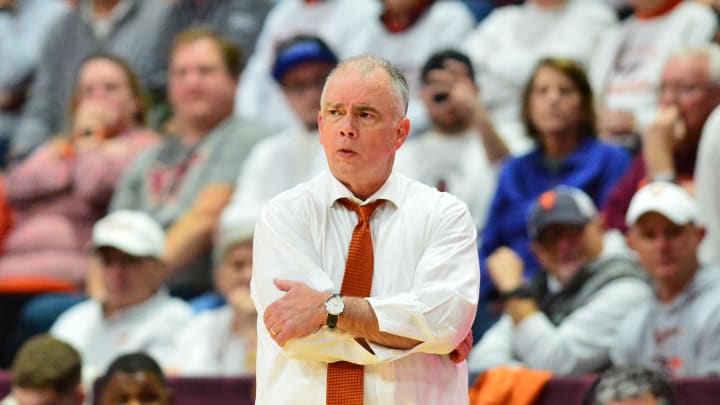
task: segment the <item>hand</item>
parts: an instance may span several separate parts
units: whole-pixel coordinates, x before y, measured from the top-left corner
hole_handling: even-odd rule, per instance
[[[235,310],[240,313],[245,314],[250,314],[255,313],[256,309],[250,295],[250,291],[248,286],[242,285],[244,286],[237,287],[230,291],[227,297],[228,304]]]
[[[473,344],[473,337],[472,330],[470,330],[463,341],[449,354],[450,360],[457,364],[463,362],[467,357],[472,348]]]
[[[313,289],[301,282],[275,279],[274,283],[279,290],[286,292],[286,294],[268,306],[264,313],[263,319],[268,332],[278,345],[283,346],[290,339],[303,337],[315,332],[324,324],[327,318],[327,313],[324,306],[325,301],[329,298],[330,294],[326,292],[321,292]]]
[[[118,125],[120,118],[118,107],[107,101],[95,99],[90,99],[80,103],[76,109],[73,118],[73,138],[80,139],[87,137],[101,138],[105,132]]]
[[[473,81],[471,75],[466,66],[458,61],[450,59],[446,59],[443,63],[443,68],[439,69],[434,69],[428,72],[427,79],[428,84],[423,89],[433,96],[445,94],[446,98],[439,101],[433,101],[436,105],[441,104],[448,109],[452,109],[465,116],[475,114],[479,109],[481,113],[485,113],[484,109],[479,102],[478,90]]]
[[[511,291],[520,286],[523,280],[523,274],[524,264],[522,258],[511,249],[504,246],[495,250],[486,260],[486,264],[490,275],[495,285],[499,292],[504,293]]]
[[[674,106],[668,106],[660,109],[657,117],[648,127],[643,134],[643,142],[642,151],[646,166],[648,176],[651,178],[655,175],[674,171],[673,149],[675,145],[683,140],[686,134],[686,128],[677,108]]]
[[[614,142],[614,138],[635,133],[635,125],[633,113],[621,110],[616,110],[604,109],[600,111],[598,118],[598,129],[600,137],[605,141]]]

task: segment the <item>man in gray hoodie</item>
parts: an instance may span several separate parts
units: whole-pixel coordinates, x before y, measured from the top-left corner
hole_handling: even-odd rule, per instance
[[[697,224],[697,208],[694,200],[682,187],[670,182],[654,182],[645,186],[634,195],[627,213],[626,220],[629,227],[628,243],[636,252],[640,262],[652,279],[655,289],[654,299],[631,312],[619,327],[614,345],[611,349],[611,360],[617,365],[639,365],[658,371],[669,377],[710,375],[720,373],[720,269],[702,266],[697,257],[698,247],[704,235],[704,229]]]

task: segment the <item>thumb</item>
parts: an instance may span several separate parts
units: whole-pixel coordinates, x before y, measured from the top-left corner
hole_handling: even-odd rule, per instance
[[[289,280],[278,279],[274,279],[273,281],[276,287],[280,290],[286,292],[290,289],[297,284],[297,282]]]

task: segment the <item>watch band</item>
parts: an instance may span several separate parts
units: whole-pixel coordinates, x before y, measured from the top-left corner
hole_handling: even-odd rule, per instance
[[[339,315],[335,315],[328,313],[327,320],[327,324],[328,328],[335,328],[337,324],[338,318],[339,320]]]
[[[534,299],[535,295],[532,289],[526,284],[522,284],[514,289],[507,292],[500,294],[503,301],[514,298]]]

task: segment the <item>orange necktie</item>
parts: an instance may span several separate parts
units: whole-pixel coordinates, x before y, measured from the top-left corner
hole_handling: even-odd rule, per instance
[[[340,294],[344,296],[365,297],[369,296],[371,291],[373,271],[373,247],[369,224],[370,219],[374,211],[381,202],[381,199],[365,206],[359,206],[345,199],[339,201],[348,209],[355,211],[358,216],[358,222],[353,232],[346,263],[346,267]],[[364,366],[353,363],[342,361],[328,364],[326,405],[363,405]]]

